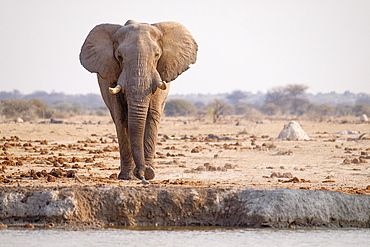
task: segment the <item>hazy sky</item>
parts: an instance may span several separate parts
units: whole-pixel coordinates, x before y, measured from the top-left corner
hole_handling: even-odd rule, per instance
[[[335,91],[341,93],[345,91],[370,93],[370,0],[364,0],[224,0],[193,0],[189,1],[161,0],[99,0],[0,0],[0,91],[10,91],[17,89],[24,93],[30,93],[37,90],[61,92],[77,94],[99,93],[95,74],[91,74],[81,66],[78,59],[81,46],[90,30],[96,25],[102,23],[112,23],[123,24],[129,19],[151,23],[163,21],[177,21],[186,26],[194,36],[199,46],[197,63],[172,83],[171,94],[184,93],[215,93],[230,92],[237,89],[255,92],[260,91],[265,92],[272,87],[296,83],[308,85],[311,93]]]

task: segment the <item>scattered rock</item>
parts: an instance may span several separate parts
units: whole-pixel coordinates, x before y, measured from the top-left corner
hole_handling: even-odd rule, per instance
[[[48,175],[47,180],[49,182],[56,182],[57,178],[51,175]]]
[[[56,120],[52,118],[51,120],[50,118],[50,123],[53,124],[62,124],[63,122],[63,120]]]
[[[55,176],[53,177],[59,178],[63,177],[63,172],[61,170],[57,170],[53,169],[50,173],[50,175]]]
[[[327,180],[323,180],[322,183],[335,183],[335,180],[329,180],[331,179]]]
[[[287,172],[288,173],[283,173],[283,178],[293,178],[293,175],[291,173]]]
[[[200,146],[197,146],[191,150],[191,153],[199,153],[204,149]]]
[[[43,226],[46,228],[52,228],[56,225],[53,223],[48,223]]]
[[[351,163],[351,159],[347,158],[346,157],[343,161],[343,164],[350,164]]]
[[[30,223],[28,224],[27,224],[23,227],[30,229],[32,229],[36,227],[32,224]]]
[[[184,170],[184,173],[195,173],[208,171],[212,172],[216,171],[220,171],[225,172],[229,170],[230,169],[234,169],[238,166],[233,164],[227,163],[223,166],[215,166],[214,164],[210,163],[206,163],[202,166],[198,166],[197,168],[189,170],[190,169]]]
[[[210,134],[206,137],[210,139],[225,140],[231,140],[231,138],[227,137],[220,137],[216,135],[212,134]]]
[[[68,170],[66,173],[66,177],[71,178],[75,177],[76,171],[72,170]]]
[[[270,176],[270,178],[293,178],[293,175],[291,173],[287,173],[273,172]]]
[[[293,151],[292,150],[289,150],[285,151],[280,151],[277,153],[275,154],[278,155],[293,155]]]
[[[224,168],[229,169],[235,169],[236,167],[236,165],[228,163],[227,162],[224,166]]]
[[[352,163],[357,164],[361,163],[360,162],[360,159],[358,158],[354,158],[353,160],[352,158]]]
[[[264,143],[263,142],[262,147],[264,147],[268,149],[273,149],[277,147],[274,143]]]
[[[279,178],[280,174],[275,172],[273,172],[270,176],[270,178]]]
[[[360,134],[360,132],[355,130],[344,130],[337,132],[334,134],[339,135],[355,135]]]
[[[198,171],[203,172],[201,171],[205,171],[208,169],[204,166],[199,166],[194,170]]]
[[[296,177],[291,178],[293,179],[285,180],[279,179],[278,181],[282,183],[311,183],[311,181],[310,180],[300,179]]]
[[[346,158],[343,160],[343,164],[352,164],[350,163],[356,164],[367,163],[367,160],[365,158],[359,157],[361,158],[357,158],[349,159],[351,158]]]

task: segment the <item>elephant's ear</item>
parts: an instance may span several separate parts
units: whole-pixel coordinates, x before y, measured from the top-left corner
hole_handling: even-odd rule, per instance
[[[120,69],[118,61],[115,59],[113,45],[113,34],[123,26],[111,24],[100,24],[93,28],[88,35],[81,49],[80,56],[80,61],[84,68],[93,73],[98,73],[102,77],[114,81],[118,80]]]
[[[158,62],[157,69],[163,81],[169,82],[175,79],[183,72],[189,68],[189,65],[195,63],[196,61],[198,46],[194,39],[188,30],[182,25],[178,23],[174,22],[161,22],[161,23],[152,24],[163,32],[163,36],[161,41],[162,43],[162,55]]]

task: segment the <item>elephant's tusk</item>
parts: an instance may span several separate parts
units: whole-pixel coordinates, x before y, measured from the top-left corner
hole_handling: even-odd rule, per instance
[[[116,87],[112,88],[113,87],[109,87],[109,92],[112,94],[116,94],[121,91],[122,87],[118,84],[117,83]]]
[[[164,81],[159,81],[158,83],[158,87],[163,90],[166,90],[167,88],[167,83]]]

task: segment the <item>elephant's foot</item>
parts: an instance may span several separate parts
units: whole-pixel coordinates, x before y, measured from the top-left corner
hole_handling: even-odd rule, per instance
[[[155,173],[153,167],[149,166],[146,166],[145,173],[145,178],[146,180],[150,180],[154,179],[155,175]]]
[[[121,171],[118,176],[118,179],[123,180],[130,180],[135,179],[135,176],[133,175],[133,171],[131,170],[127,171]]]
[[[137,168],[134,169],[134,174],[137,178],[142,180],[143,176],[145,179],[146,180],[151,180],[155,177],[155,173],[153,167],[149,166],[146,166],[144,171]]]

